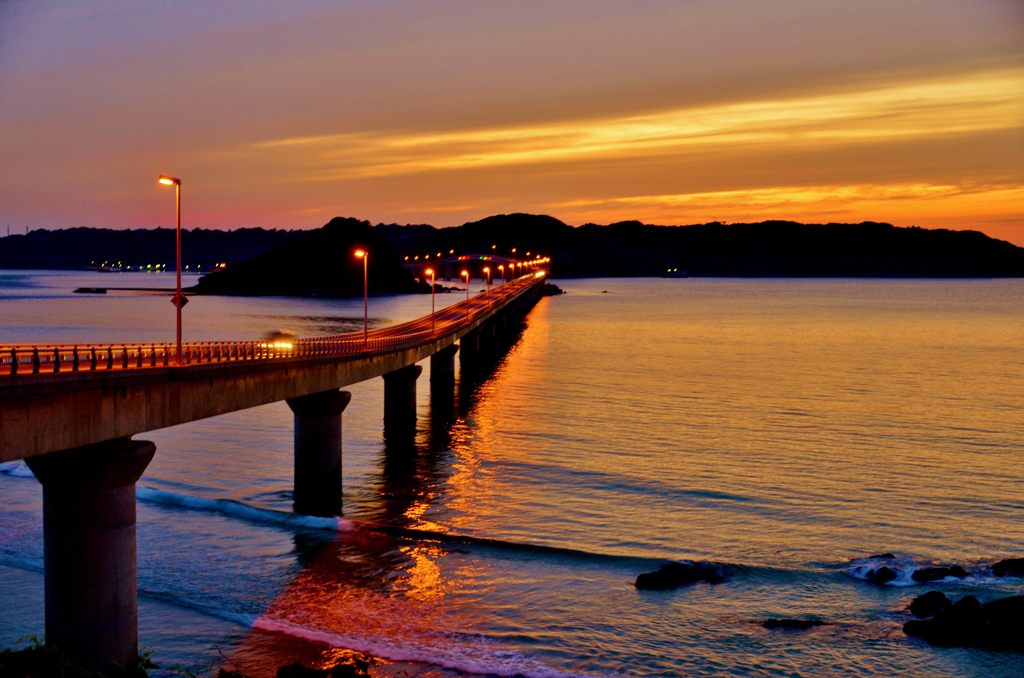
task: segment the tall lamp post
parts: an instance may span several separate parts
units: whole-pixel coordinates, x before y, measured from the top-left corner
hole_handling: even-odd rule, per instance
[[[431,276],[431,297],[432,301],[431,322],[431,336],[433,336],[435,332],[435,309],[434,286],[435,271],[432,269],[426,269],[425,273]]]
[[[466,284],[466,303],[467,301],[466,310],[467,321],[468,323],[470,313],[469,312],[468,299],[469,301],[469,287],[470,279],[468,270],[462,270],[461,275],[465,278]]]
[[[487,275],[486,281],[487,279],[486,288],[488,292],[490,287],[491,281],[491,269],[488,267],[484,267],[482,271]]]
[[[177,279],[176,294],[172,301],[176,308],[177,362],[178,366],[182,364],[182,307],[188,302],[181,292],[181,240],[180,217],[180,203],[181,179],[160,175],[158,179],[159,183],[166,185],[174,185],[176,190],[176,273]]]
[[[368,347],[368,260],[368,252],[361,250],[356,250],[355,256],[362,259],[364,263],[364,348]]]
[[[504,285],[506,281],[505,278],[505,266],[503,265],[499,265],[498,268],[501,273],[502,283]]]

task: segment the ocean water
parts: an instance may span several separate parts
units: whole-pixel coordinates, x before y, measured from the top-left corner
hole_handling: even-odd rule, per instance
[[[378,675],[465,676],[1015,676],[1024,673],[1021,654],[932,647],[901,632],[910,599],[929,590],[988,599],[1024,593],[1024,580],[991,576],[992,563],[1024,552],[1024,280],[730,280],[696,279],[557,280],[569,294],[541,300],[513,336],[509,350],[482,375],[459,375],[454,392],[431,392],[428,360],[419,382],[416,438],[384,435],[381,379],[357,384],[343,418],[344,512],[341,519],[308,518],[291,513],[292,416],[284,402],[137,436],[157,443],[157,455],[138,485],[140,641],[153,648],[164,673],[175,664],[201,671],[232,664],[261,677],[296,659],[323,667],[356,651],[376,655]],[[173,338],[173,308],[165,297],[136,292],[73,295],[78,286],[171,287],[173,275],[0,271],[0,342],[167,340]],[[0,464],[0,643],[8,647],[24,634],[43,632],[41,489],[23,463]],[[361,329],[363,300],[194,298],[184,311],[187,339],[255,338],[280,327],[308,336]],[[675,559],[714,564],[725,579],[662,592],[636,590],[635,577]],[[370,323],[399,323],[429,312],[429,297],[372,298]],[[911,573],[927,565],[961,565],[971,574],[963,579],[916,585]],[[763,629],[767,617],[821,619],[826,625],[803,631]],[[899,578],[883,587],[867,581],[868,572],[884,563],[896,568]]]

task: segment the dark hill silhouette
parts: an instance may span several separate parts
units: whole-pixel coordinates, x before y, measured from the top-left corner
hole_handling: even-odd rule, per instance
[[[108,262],[114,264],[121,262],[127,266],[165,265],[168,270],[174,270],[176,253],[174,229],[161,228],[153,229],[121,230],[78,227],[67,229],[50,230],[38,229],[24,235],[19,234],[0,238],[0,269],[83,269]],[[260,228],[244,228],[231,231],[208,229],[182,229],[183,265],[191,269],[212,268],[219,263],[234,264],[298,240],[305,235],[305,231],[267,230]]]
[[[428,225],[379,225],[371,230],[402,254],[491,253],[524,255],[528,252],[552,257],[552,274],[565,277],[656,276],[674,268],[694,276],[863,277],[1024,277],[1024,249],[977,232],[899,228],[884,223],[836,224],[804,224],[782,221],[727,225],[719,223],[685,226],[654,226],[631,220],[604,226],[589,224],[574,228],[550,216],[517,213],[494,216],[452,228],[437,229]],[[174,231],[169,229],[127,231],[106,229],[75,228],[0,237],[0,268],[81,269],[107,261],[134,265],[161,264],[174,271]],[[183,263],[193,269],[226,261],[232,269],[241,262],[297,243],[312,232],[254,229],[227,231],[195,229],[182,231]],[[304,289],[355,293],[362,283],[352,278],[331,278],[329,272],[305,270],[297,265],[293,283],[276,274],[263,282],[267,269],[256,268],[244,285],[238,272],[203,284],[240,286],[239,290],[287,289],[290,295]],[[309,246],[309,257],[322,257],[322,267],[357,266],[357,260],[345,263],[341,241]],[[405,289],[396,269],[383,278],[371,274],[371,286],[381,291]],[[384,260],[371,256],[371,267]],[[344,223],[369,224],[349,219]]]
[[[482,253],[493,252],[508,256],[514,246],[519,256],[528,252],[551,256],[554,277],[658,276],[673,268],[697,276],[793,277],[1024,277],[1024,249],[973,231],[930,230],[870,222],[855,224],[803,224],[787,221],[724,225],[720,223],[686,226],[657,226],[629,220],[605,226],[586,224],[575,229],[550,216],[521,214],[495,216],[454,228],[440,229],[434,239],[401,254]]]
[[[437,235],[438,229],[433,226],[424,224],[415,225],[379,224],[375,228],[384,234],[397,252],[413,251]]]
[[[483,253],[491,252],[493,247],[497,252],[508,255],[514,247],[520,256],[545,248],[550,251],[571,249],[578,240],[574,228],[551,216],[518,213],[507,215],[497,215],[456,227],[439,229],[434,237],[416,250],[435,255],[439,252],[446,254],[452,249],[462,252]]]
[[[858,224],[803,224],[785,221],[771,221],[751,224],[709,224],[680,227],[658,227],[626,222],[603,227],[589,224],[579,228],[587,243],[587,255],[566,263],[576,275],[657,275],[671,268],[688,271],[691,275],[720,276],[784,277],[1024,277],[1024,249],[973,231],[927,230],[914,227],[900,228],[884,223],[865,222]]]
[[[363,262],[353,254],[358,249],[369,251],[368,272],[370,293],[412,293],[429,291],[428,286],[417,283],[406,269],[383,233],[364,221],[337,217],[322,228],[308,233],[299,241],[202,277],[194,290],[202,294],[335,295],[361,295],[363,291]]]

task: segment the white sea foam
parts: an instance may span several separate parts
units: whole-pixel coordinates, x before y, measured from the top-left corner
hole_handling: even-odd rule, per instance
[[[878,571],[885,566],[894,572],[897,577],[887,582],[883,582],[881,585],[901,587],[915,586],[923,584],[930,584],[956,582],[963,582],[964,579],[953,577],[946,577],[942,579],[930,581],[918,581],[913,578],[915,572],[927,567],[935,567],[931,564],[922,564],[907,556],[892,558],[868,557],[855,559],[851,561],[845,573],[854,578],[869,581],[875,581]]]
[[[24,461],[0,462],[0,473],[15,477],[34,478],[34,474]]]
[[[921,567],[908,557],[894,559],[880,558],[862,558],[853,560],[846,572],[851,577],[867,581],[875,581],[878,570],[884,567],[888,568],[896,574],[896,578],[882,585],[906,587],[920,583],[913,580],[913,573]]]
[[[332,531],[350,531],[356,526],[351,521],[336,517],[325,517],[309,516],[251,506],[238,501],[225,499],[213,499],[146,487],[139,485],[136,489],[136,496],[139,500],[154,503],[215,512],[249,521],[303,528],[309,528]]]
[[[478,636],[468,637],[462,642],[452,637],[448,643],[435,636],[420,642],[409,639],[390,639],[352,633],[338,633],[311,628],[285,620],[262,615],[254,624],[254,628],[286,634],[336,647],[367,653],[380,658],[401,662],[420,662],[468,673],[503,676],[522,676],[526,678],[592,678],[593,674],[563,672],[516,652],[498,648],[494,642]]]
[[[0,565],[17,569],[43,573],[44,571],[44,563],[42,558],[33,558],[27,555],[7,550],[0,550]]]
[[[139,595],[155,599],[181,607],[194,610],[207,615],[236,623],[249,628],[253,627],[257,619],[256,615],[233,612],[203,604],[191,599],[159,591],[138,587]]]

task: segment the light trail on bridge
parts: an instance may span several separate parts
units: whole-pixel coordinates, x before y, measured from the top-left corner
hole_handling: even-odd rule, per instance
[[[304,357],[343,355],[349,358],[367,357],[379,353],[418,346],[456,333],[485,313],[536,283],[546,273],[539,272],[528,274],[412,321],[367,331],[365,339],[363,331],[327,336],[295,339],[287,342],[258,340],[219,342],[183,342],[182,347],[182,364],[177,366],[175,342],[139,342],[0,345],[0,378],[39,376],[57,373],[165,369],[179,369],[192,365],[223,362],[266,361]]]

